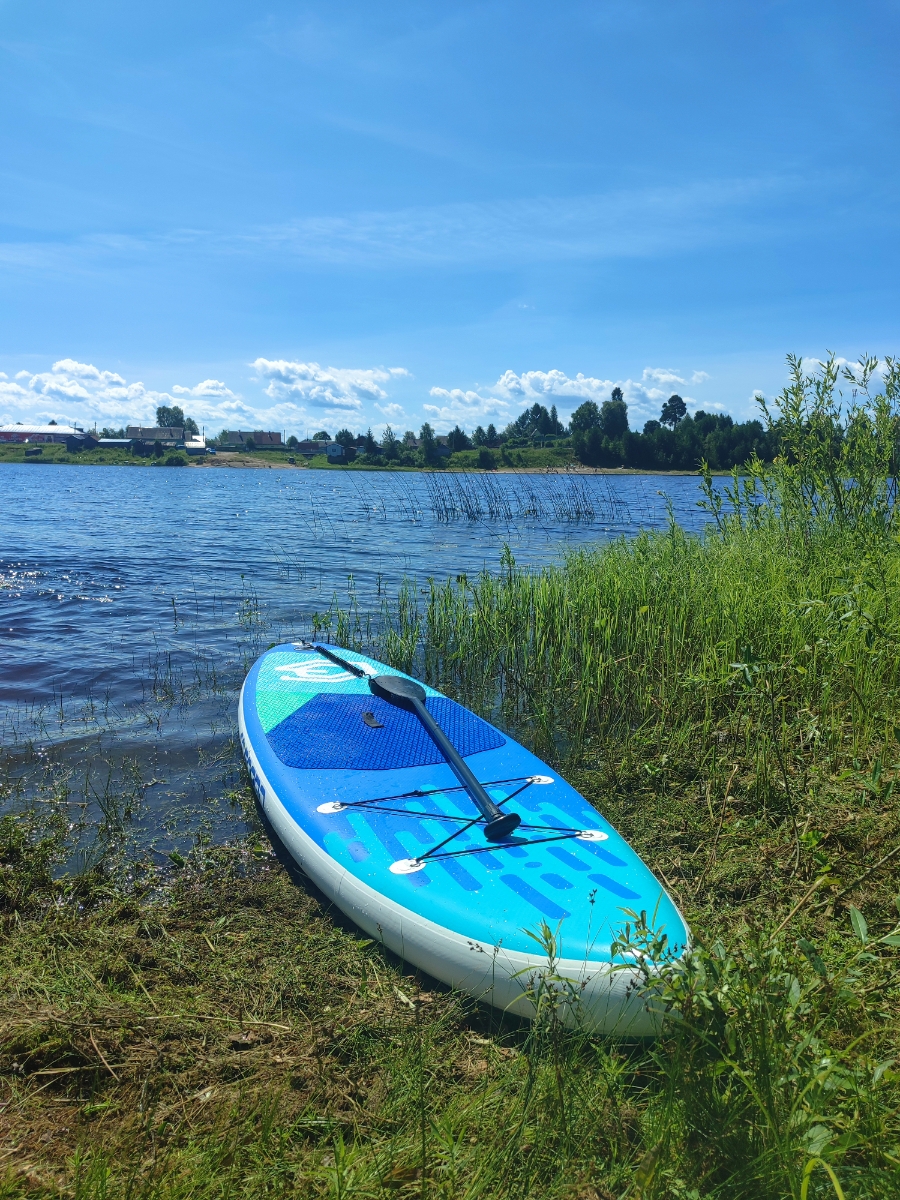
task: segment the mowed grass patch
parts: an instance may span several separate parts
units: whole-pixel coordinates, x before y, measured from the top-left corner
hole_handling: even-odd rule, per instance
[[[435,1194],[567,1194],[574,1166],[587,1178],[602,1145],[621,1179],[630,1159],[642,1153],[640,1111],[618,1080],[634,1050],[609,1048],[597,1070],[598,1047],[544,1032],[541,1036],[422,978],[356,932],[288,876],[274,858],[235,849],[206,856],[203,871],[189,864],[164,899],[124,899],[96,880],[76,891],[44,882],[5,927],[0,1013],[3,1051],[3,1195],[366,1195],[425,1188]]]

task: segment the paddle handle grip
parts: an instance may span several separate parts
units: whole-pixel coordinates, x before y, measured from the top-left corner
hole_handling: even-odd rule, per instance
[[[427,709],[423,701],[413,698],[411,703],[419,719],[442,754],[461,784],[466,790],[486,821],[491,822],[504,816],[503,812],[492,799]]]

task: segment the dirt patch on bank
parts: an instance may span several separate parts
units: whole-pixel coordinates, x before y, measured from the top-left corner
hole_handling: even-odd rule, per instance
[[[219,451],[215,456],[209,455],[198,461],[196,465],[214,468],[282,469],[289,470],[306,469],[306,462],[300,461],[294,464],[281,461],[267,461],[263,458],[234,452],[227,452]]]

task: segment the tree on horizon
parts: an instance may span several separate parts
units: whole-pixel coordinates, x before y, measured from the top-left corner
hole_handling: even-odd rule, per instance
[[[604,436],[612,440],[620,438],[628,431],[629,427],[627,412],[627,405],[621,397],[621,389],[615,388],[611,399],[603,402],[600,411],[600,421],[599,426]],[[620,394],[616,399],[616,392]]]
[[[180,406],[174,405],[172,406],[157,406],[156,413],[157,428],[181,428],[186,433],[196,437],[199,433],[199,428],[196,422],[191,418],[186,416]]]
[[[573,435],[581,433],[586,433],[591,429],[600,427],[600,410],[595,401],[587,400],[574,410],[570,419],[570,429]]]
[[[660,416],[660,423],[670,425],[674,430],[682,419],[687,415],[687,409],[684,401],[678,394],[674,394],[663,404]]]

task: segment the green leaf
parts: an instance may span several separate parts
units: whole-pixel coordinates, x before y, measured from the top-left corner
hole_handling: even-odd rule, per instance
[[[815,1125],[808,1131],[807,1138],[807,1146],[809,1153],[816,1156],[821,1155],[825,1147],[831,1140],[832,1134],[830,1129],[822,1125]]]
[[[806,939],[802,938],[798,940],[798,945],[801,951],[807,959],[813,969],[821,978],[825,978],[827,974],[827,969],[824,962],[815,949],[815,947]]]
[[[880,943],[893,947],[900,947],[900,933],[893,933],[879,939]]]
[[[866,920],[860,910],[851,905],[849,908],[850,922],[854,932],[861,943],[866,944],[868,937],[868,928]]]
[[[893,1058],[882,1062],[877,1065],[873,1073],[873,1084],[879,1081],[888,1069],[892,1067],[895,1060]]]

